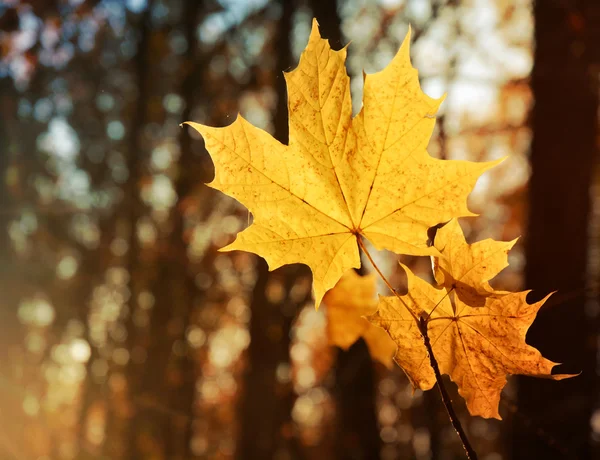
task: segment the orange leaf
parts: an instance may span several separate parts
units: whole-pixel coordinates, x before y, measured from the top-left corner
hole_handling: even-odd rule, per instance
[[[498,409],[501,392],[506,383],[506,374],[520,374],[557,380],[574,376],[566,374],[551,375],[552,368],[557,364],[543,357],[537,349],[526,344],[526,333],[547,298],[532,304],[526,303],[527,292],[493,292],[487,281],[506,266],[506,252],[513,242],[506,243],[487,240],[468,246],[459,225],[454,221],[443,233],[436,236],[435,246],[442,252],[437,265],[444,269],[435,273],[442,288],[436,288],[413,274],[407,267],[403,266],[408,278],[408,294],[397,297],[380,297],[377,312],[368,318],[373,324],[385,328],[398,346],[395,360],[404,370],[415,387],[425,390],[432,388],[436,381],[419,328],[413,316],[426,319],[428,335],[441,372],[447,374],[457,385],[470,413],[488,418],[500,418]]]

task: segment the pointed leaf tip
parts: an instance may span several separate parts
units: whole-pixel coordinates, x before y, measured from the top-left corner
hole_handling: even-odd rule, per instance
[[[311,31],[309,38],[309,42],[310,42],[316,39],[320,39],[321,37],[319,26],[318,22],[316,18],[313,18],[312,22]]]

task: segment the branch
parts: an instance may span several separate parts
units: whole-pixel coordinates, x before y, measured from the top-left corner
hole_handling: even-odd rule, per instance
[[[413,312],[408,310],[415,320],[423,339],[424,344],[427,350],[431,366],[433,368],[439,390],[445,407],[452,425],[456,431],[463,445],[466,455],[469,460],[477,460],[477,455],[475,451],[472,447],[466,434],[457,416],[446,388],[445,387],[437,361],[433,352],[427,330],[427,319],[423,318],[417,318]],[[360,235],[356,235],[358,244],[361,249],[386,285],[394,295],[404,303],[401,297],[394,289],[389,281],[375,263],[369,252],[364,244]]]
[[[439,367],[433,351],[427,331],[427,322],[424,318],[420,318],[418,322],[419,330],[423,337],[423,341],[428,353],[431,366],[433,369],[441,396],[443,402],[452,425],[460,438],[464,448],[467,458],[471,460],[477,460],[477,455],[475,451],[472,447],[466,434],[459,420],[453,407],[452,402],[443,382]]]

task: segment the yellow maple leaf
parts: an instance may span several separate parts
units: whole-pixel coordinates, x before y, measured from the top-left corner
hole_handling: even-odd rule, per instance
[[[501,391],[506,383],[506,374],[520,374],[559,380],[573,376],[565,374],[551,375],[552,368],[557,364],[543,357],[537,349],[526,344],[526,334],[538,311],[550,295],[537,303],[527,304],[526,297],[528,292],[502,292],[498,296],[489,295],[487,280],[506,266],[505,249],[513,244],[487,240],[467,246],[459,224],[454,222],[436,236],[435,244],[441,252],[440,266],[444,266],[442,288],[436,288],[414,275],[407,267],[403,266],[408,278],[408,294],[396,297],[380,297],[378,311],[367,319],[386,330],[398,346],[395,360],[404,370],[414,386],[427,391],[437,382],[415,317],[424,319],[434,355],[442,373],[448,374],[458,387],[459,393],[465,400],[470,414],[501,419],[498,410]],[[484,289],[479,295],[476,290],[469,291],[467,296],[458,295],[454,280],[460,280],[466,285]]]
[[[411,255],[434,255],[438,251],[427,246],[427,228],[455,217],[473,215],[466,206],[466,199],[479,176],[498,162],[480,163],[438,160],[429,156],[426,149],[442,99],[432,99],[421,91],[416,70],[411,65],[409,55],[410,32],[391,63],[381,72],[366,76],[362,111],[353,119],[349,79],[345,69],[346,49],[333,51],[326,40],[321,39],[315,19],[308,44],[301,56],[298,68],[284,75],[287,83],[290,137],[289,145],[283,145],[264,131],[253,126],[240,116],[228,127],[218,128],[187,122],[202,135],[215,165],[215,179],[209,185],[237,199],[253,213],[253,224],[238,235],[235,241],[223,250],[248,250],[265,258],[271,271],[285,264],[306,263],[313,272],[314,293],[317,307],[326,291],[333,287],[347,269],[360,267],[357,238],[364,236],[378,248]]]
[[[508,292],[493,290],[488,281],[494,277],[502,270],[508,266],[508,253],[518,239],[507,242],[488,239],[471,244],[467,244],[458,220],[453,219],[437,231],[434,242],[434,246],[444,257],[432,256],[434,276],[437,282],[448,290],[453,290],[462,301],[473,307],[485,305],[485,297],[503,295]]]
[[[378,327],[366,320],[365,316],[373,314],[377,309],[376,284],[376,276],[372,274],[365,276],[360,276],[350,269],[342,277],[334,287],[324,295],[323,301],[326,306],[328,343],[346,350],[361,337],[365,340],[371,356],[389,368],[393,365],[393,357],[396,351],[396,345],[384,329]]]

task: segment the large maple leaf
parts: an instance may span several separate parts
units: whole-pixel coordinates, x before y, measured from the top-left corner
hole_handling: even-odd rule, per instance
[[[366,76],[362,111],[353,119],[349,80],[345,67],[346,49],[333,51],[326,40],[321,39],[315,19],[307,46],[302,54],[297,69],[285,74],[287,84],[290,137],[289,145],[283,145],[264,131],[253,126],[240,116],[229,126],[220,129],[189,122],[205,139],[206,147],[215,164],[215,179],[209,185],[237,199],[253,213],[253,224],[238,235],[236,240],[224,249],[251,251],[265,258],[271,270],[286,264],[301,262],[312,269],[315,300],[318,306],[325,292],[334,286],[346,270],[360,266],[357,238],[363,236],[379,248],[405,254],[420,255],[436,254],[436,250],[427,246],[427,228],[455,217],[471,215],[466,205],[466,199],[479,176],[498,162],[442,161],[429,156],[426,149],[442,99],[431,99],[420,90],[417,73],[409,59],[409,33],[391,63],[381,72]]]
[[[385,330],[367,321],[365,317],[373,314],[377,310],[376,281],[376,274],[360,276],[353,270],[349,270],[342,277],[336,285],[324,296],[323,301],[326,306],[327,326],[327,334],[329,343],[347,350],[360,338],[364,339],[372,358],[380,362],[389,368],[393,365],[393,357],[396,351],[396,345]]]
[[[506,266],[506,252],[515,242],[505,243],[487,240],[468,246],[457,222],[453,222],[435,237],[435,245],[441,252],[437,267],[444,267],[442,287],[436,288],[413,274],[407,267],[403,266],[408,278],[408,294],[396,297],[380,297],[377,313],[367,318],[376,325],[385,328],[398,346],[395,360],[404,370],[415,387],[428,391],[436,381],[416,318],[423,318],[427,326],[427,333],[441,372],[447,374],[457,384],[459,393],[465,400],[470,414],[501,419],[498,410],[501,391],[506,383],[506,374],[520,374],[559,380],[573,376],[565,374],[550,375],[552,368],[557,364],[543,357],[537,349],[526,344],[526,334],[538,311],[550,295],[533,305],[526,302],[528,291],[520,292],[493,291],[487,281]],[[457,290],[466,286],[474,289]]]

